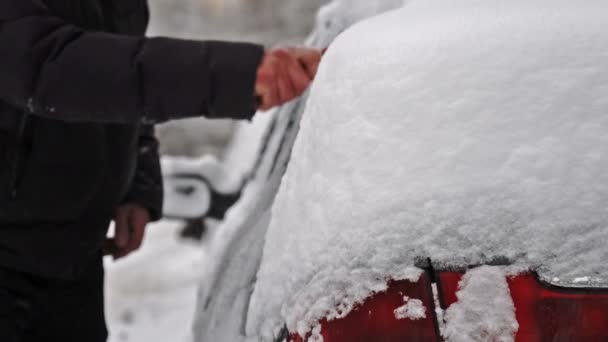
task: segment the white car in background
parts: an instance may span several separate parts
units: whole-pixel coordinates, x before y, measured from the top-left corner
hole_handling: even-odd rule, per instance
[[[608,126],[608,69],[605,62],[608,55],[608,3],[602,0],[575,3],[564,0],[461,0],[412,0],[404,8],[362,22],[341,35],[328,50],[307,102],[296,101],[252,123],[263,128],[252,170],[239,199],[205,242],[208,264],[203,275],[194,330],[195,341],[391,341],[608,341],[608,308]],[[384,9],[361,2],[336,1],[321,11],[319,30],[327,18],[349,12],[359,19],[402,4],[391,0]],[[252,146],[250,139],[236,139],[233,154]],[[321,47],[333,40],[317,33],[311,41]]]

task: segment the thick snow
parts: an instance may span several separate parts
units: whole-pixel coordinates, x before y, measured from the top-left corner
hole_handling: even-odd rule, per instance
[[[459,266],[508,259],[525,268],[535,268],[547,279],[560,278],[560,284],[572,285],[575,278],[589,277],[584,287],[608,282],[608,210],[608,115],[608,69],[605,64],[608,57],[608,2],[601,0],[578,2],[562,0],[469,0],[455,1],[427,0],[411,2],[403,9],[360,23],[339,37],[326,54],[310,96],[289,166],[272,211],[272,219],[250,309],[248,331],[270,340],[285,323],[290,331],[308,332],[318,319],[333,315],[337,303],[348,309],[385,285],[387,279],[398,278],[420,258],[431,258],[438,267]]]
[[[498,267],[483,266],[467,272],[459,284],[459,290],[456,294],[458,301],[450,306],[445,314],[445,323],[441,333],[447,342],[513,342],[519,326],[515,316],[515,308],[510,293],[504,268]]]
[[[394,310],[395,317],[398,319],[407,319],[416,320],[426,318],[426,309],[423,303],[420,299],[414,299],[404,296],[404,305]]]

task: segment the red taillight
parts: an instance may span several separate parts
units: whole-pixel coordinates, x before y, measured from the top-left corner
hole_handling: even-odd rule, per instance
[[[543,284],[531,273],[507,279],[516,311],[516,317],[519,324],[519,329],[516,336],[516,342],[592,342],[608,342],[608,291],[558,288]],[[417,283],[402,281],[390,282],[388,291],[373,295],[344,318],[330,321],[325,320],[321,321],[321,332],[324,342],[344,342],[348,341],[369,342],[440,341],[437,324],[430,278],[425,273]],[[457,301],[458,284],[464,274],[456,272],[439,272],[437,276],[438,296],[444,310]],[[403,305],[405,296],[422,301],[426,309],[426,317],[418,320],[400,319],[395,318],[395,309]],[[302,338],[296,334],[291,334],[290,342],[304,342]]]
[[[528,274],[508,279],[509,286],[515,307],[519,328],[516,338],[516,342],[573,341],[608,341],[608,291],[601,293],[597,291],[574,290],[550,287],[540,283],[534,275]],[[439,274],[439,290],[444,306],[448,307],[456,301],[456,293],[462,274],[453,272],[444,272]]]
[[[387,291],[373,295],[362,304],[343,318],[329,321],[321,320],[321,333],[324,342],[344,342],[348,341],[367,342],[438,341],[438,334],[435,319],[434,304],[430,280],[425,273],[417,283],[406,281],[395,281],[390,283]],[[394,310],[404,305],[404,296],[421,300],[426,310],[426,317],[415,320],[407,318],[397,319]],[[301,342],[304,340],[296,334],[292,334],[290,338],[291,342]]]
[[[570,290],[559,288],[551,288],[543,285],[532,275],[515,277],[509,281],[512,296],[516,309],[516,313],[520,328],[517,335],[517,341],[525,342],[546,341],[608,341],[608,293],[596,293],[580,290]]]

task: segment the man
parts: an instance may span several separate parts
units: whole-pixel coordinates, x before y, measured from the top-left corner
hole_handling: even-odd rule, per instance
[[[161,218],[162,189],[157,147],[152,125],[167,120],[204,115],[211,118],[250,119],[257,109],[267,109],[293,99],[305,90],[313,78],[320,59],[319,52],[311,50],[274,50],[266,53],[262,47],[246,43],[206,42],[143,37],[149,16],[145,0],[0,0],[0,342],[56,341],[61,342],[102,342],[108,337],[103,315],[103,273],[101,257],[103,246],[116,257],[122,257],[140,247],[146,223]],[[113,218],[116,224],[115,238],[106,242],[107,228]]]

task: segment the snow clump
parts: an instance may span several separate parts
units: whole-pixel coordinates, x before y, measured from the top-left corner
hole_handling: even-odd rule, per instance
[[[406,319],[416,320],[426,318],[426,309],[423,303],[420,299],[412,299],[404,295],[404,305],[394,310],[395,318],[400,319]]]
[[[515,314],[515,308],[510,293],[504,269],[497,267],[482,266],[467,272],[459,284],[459,290],[456,294],[458,301],[449,307],[445,315],[445,323],[442,333],[447,342],[512,342],[519,327]]]

